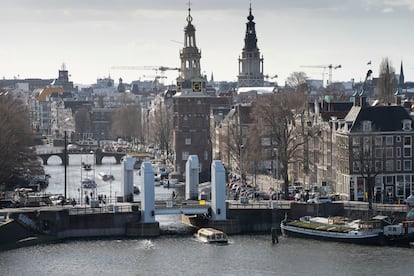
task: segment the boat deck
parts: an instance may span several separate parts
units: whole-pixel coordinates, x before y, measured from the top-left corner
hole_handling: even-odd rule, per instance
[[[304,228],[308,229],[324,231],[335,232],[346,233],[350,231],[355,230],[354,228],[345,226],[329,225],[325,225],[316,223],[300,221],[292,221],[287,223],[287,225],[292,226]]]

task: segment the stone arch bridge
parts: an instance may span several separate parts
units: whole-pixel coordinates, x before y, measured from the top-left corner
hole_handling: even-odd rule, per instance
[[[98,149],[97,150],[93,152],[93,153],[95,157],[95,164],[100,165],[102,164],[102,161],[104,157],[114,157],[116,161],[116,164],[120,164],[122,160],[122,158],[127,154],[124,152],[103,152],[102,150]],[[47,165],[50,157],[55,156],[59,157],[62,165],[65,165],[64,161],[65,157],[65,154],[63,149],[53,149],[55,150],[39,151],[37,152],[37,156],[41,158],[43,162],[43,165]],[[88,152],[81,151],[68,151],[66,160],[66,164],[69,165],[69,155],[76,154],[87,154],[91,152],[87,151]]]

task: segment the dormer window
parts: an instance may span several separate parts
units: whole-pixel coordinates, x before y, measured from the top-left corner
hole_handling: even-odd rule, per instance
[[[412,130],[412,121],[407,119],[405,120],[403,120],[403,130],[405,131]]]
[[[362,124],[363,128],[363,132],[370,132],[372,130],[372,126],[371,121],[363,121]]]

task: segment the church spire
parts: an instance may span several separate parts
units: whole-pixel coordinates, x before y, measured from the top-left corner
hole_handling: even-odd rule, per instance
[[[252,12],[251,3],[249,9],[249,14],[247,17],[248,21],[246,24],[246,25],[245,44],[244,49],[247,50],[252,50],[257,48],[257,40],[255,28],[255,22],[253,22],[254,18],[253,14],[252,16]]]
[[[401,62],[400,73],[399,79],[399,83],[401,86],[404,85],[405,80],[404,79],[403,64],[402,60]]]
[[[246,30],[244,41],[244,49],[243,47],[241,58],[239,56],[239,63],[238,86],[240,87],[244,86],[245,87],[260,86],[264,86],[263,63],[263,59],[257,46],[257,39],[255,27],[254,17],[252,13],[252,8],[250,3],[249,9],[249,13],[247,17]]]

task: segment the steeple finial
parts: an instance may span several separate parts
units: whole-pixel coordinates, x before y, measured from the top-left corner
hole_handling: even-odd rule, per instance
[[[252,15],[252,11],[251,4],[250,2],[249,10],[249,14],[247,18],[249,21],[253,21],[254,20],[254,16]]]
[[[191,23],[193,19],[191,15],[191,1],[189,0],[188,3],[188,11],[187,22],[190,23]]]

